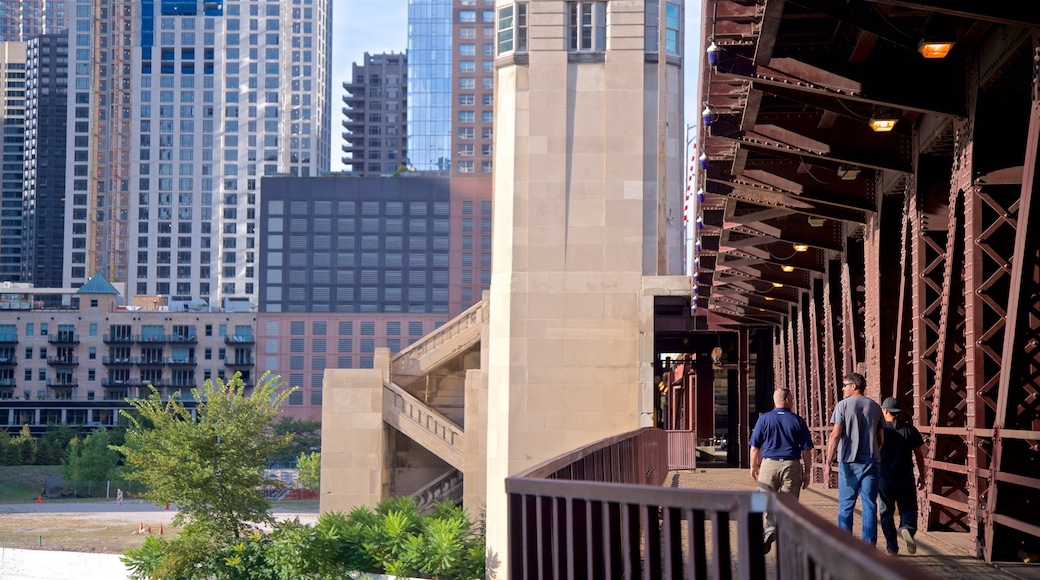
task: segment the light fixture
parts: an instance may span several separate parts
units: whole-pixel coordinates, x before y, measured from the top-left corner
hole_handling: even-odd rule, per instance
[[[699,165],[701,170],[706,170],[708,167],[708,157],[706,153],[702,153],[699,158]]]
[[[857,167],[841,165],[837,170],[837,174],[841,180],[855,180],[860,173],[861,169]]]
[[[948,40],[921,40],[918,46],[919,53],[925,58],[930,59],[940,59],[945,58],[955,43]]]
[[[776,299],[775,298],[770,296],[765,296],[764,299],[768,301],[772,301]]]
[[[897,119],[893,117],[872,117],[869,121],[869,125],[874,132],[889,132],[893,130],[897,122]]]
[[[696,219],[696,223],[697,229],[703,229],[704,225],[703,216],[698,216]]]
[[[700,203],[704,203],[705,199],[705,193],[703,189],[704,188],[699,188],[697,192],[697,201]]]
[[[808,250],[809,246],[806,244],[802,244],[798,243],[800,244],[794,244],[792,245],[793,249],[797,252],[804,252]]]
[[[783,265],[781,268],[783,272],[785,272],[789,273],[794,271],[794,266],[788,265]]]
[[[772,286],[775,288],[780,288],[784,287],[784,284],[776,282],[772,282]]]
[[[702,119],[704,127],[710,127],[712,124],[712,112],[709,106],[705,104],[705,108],[702,112]]]
[[[715,42],[713,41],[707,49],[707,56],[708,64],[713,67],[717,66],[721,50]]]
[[[695,250],[698,251],[698,252],[702,250],[702,243],[699,237],[695,240]]]
[[[814,227],[821,227],[825,224],[826,220],[824,218],[816,217],[809,217],[807,219],[809,226]]]

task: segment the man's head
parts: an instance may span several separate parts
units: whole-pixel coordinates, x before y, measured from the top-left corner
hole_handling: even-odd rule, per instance
[[[790,408],[790,390],[785,388],[778,388],[774,390],[773,397],[774,404],[776,408]]]
[[[900,417],[901,411],[898,400],[893,397],[888,397],[882,402],[881,407],[887,421],[892,421]]]
[[[856,372],[846,375],[843,379],[843,396],[862,395],[864,394],[866,385],[864,376]]]

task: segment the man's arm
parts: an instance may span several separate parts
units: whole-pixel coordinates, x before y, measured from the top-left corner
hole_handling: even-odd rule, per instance
[[[806,489],[809,485],[811,472],[812,450],[810,449],[803,449],[801,453],[802,465],[803,465],[802,469],[801,484],[802,489]]]
[[[758,480],[759,469],[762,461],[762,455],[761,448],[753,446],[751,446],[750,463],[751,465],[750,470],[752,479],[756,481]]]
[[[924,489],[926,481],[925,480],[926,475],[925,464],[923,459],[922,446],[919,446],[913,449],[916,460],[919,474],[917,485],[917,489]]]
[[[835,459],[839,441],[843,434],[843,426],[839,423],[834,423],[827,445],[826,460],[826,465],[830,465]]]

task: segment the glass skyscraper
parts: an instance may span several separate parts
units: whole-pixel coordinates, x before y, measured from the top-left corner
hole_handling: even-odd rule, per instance
[[[453,0],[409,0],[408,15],[408,63],[407,146],[409,166],[421,171],[449,171],[451,167],[452,60]]]

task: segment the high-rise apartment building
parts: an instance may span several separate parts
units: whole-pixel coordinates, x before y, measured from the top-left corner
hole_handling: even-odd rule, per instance
[[[66,6],[72,3],[64,0],[0,0],[0,41],[26,41],[36,36],[60,32],[68,27],[68,19],[69,13]]]
[[[62,288],[62,266],[64,259],[65,170],[68,85],[68,34],[62,33],[42,35],[28,40],[26,50],[25,117],[22,205],[23,217],[21,279],[42,288]]]
[[[393,174],[406,164],[406,97],[407,55],[400,53],[387,53],[372,55],[366,52],[362,64],[353,63],[351,80],[342,83],[346,93],[343,98],[345,105],[343,112],[345,117],[342,150],[350,155],[342,158],[343,165],[361,177]]]
[[[97,271],[115,282],[127,282],[128,295],[191,295],[219,306],[225,297],[255,297],[257,292],[258,181],[264,174],[317,175],[329,169],[329,84],[331,5],[327,0],[277,2],[262,0],[128,0],[107,4],[77,0],[70,35],[69,153],[67,162],[66,261],[63,274],[66,283],[76,287]]]
[[[26,44],[19,41],[1,41],[0,46],[0,84],[3,92],[0,96],[0,123],[3,127],[3,152],[0,161],[0,281],[19,281],[21,277],[22,229],[22,178],[23,136],[25,121]]]

